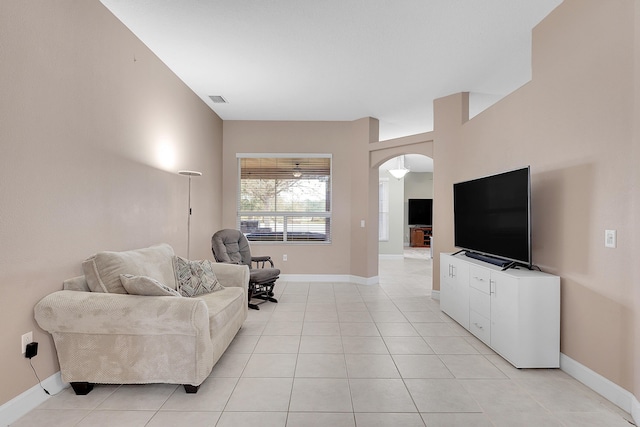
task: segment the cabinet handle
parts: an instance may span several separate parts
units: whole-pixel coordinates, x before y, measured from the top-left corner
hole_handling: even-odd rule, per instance
[[[474,323],[474,324],[478,329],[483,330],[483,327],[479,324],[475,322]]]
[[[493,294],[495,294],[495,283],[497,283],[493,280],[490,280],[490,295]]]
[[[484,279],[477,276],[474,276],[474,279],[478,280],[476,281],[484,282]]]

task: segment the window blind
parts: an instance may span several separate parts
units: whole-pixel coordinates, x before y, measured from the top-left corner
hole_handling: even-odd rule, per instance
[[[238,221],[240,230],[252,241],[287,242],[331,242],[331,157],[327,155],[319,155],[315,157],[291,156],[284,155],[264,157],[239,157]]]

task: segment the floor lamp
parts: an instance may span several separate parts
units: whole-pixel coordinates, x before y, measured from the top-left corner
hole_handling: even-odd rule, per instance
[[[188,228],[187,239],[187,259],[189,259],[190,253],[190,220],[192,212],[191,205],[191,181],[192,177],[197,176],[202,176],[202,173],[197,171],[181,170],[177,172],[181,175],[188,176],[189,180],[189,184],[188,207],[188,219],[187,224]]]

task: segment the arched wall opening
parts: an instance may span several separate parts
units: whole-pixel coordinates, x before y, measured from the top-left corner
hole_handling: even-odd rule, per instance
[[[369,154],[370,174],[380,182],[381,178],[386,178],[390,187],[403,188],[401,197],[394,197],[390,194],[390,203],[401,203],[401,219],[398,221],[396,211],[395,231],[390,229],[389,241],[392,246],[379,241],[379,257],[404,258],[404,248],[410,247],[411,239],[406,210],[408,195],[414,195],[418,198],[429,198],[436,199],[433,188],[434,173],[433,140],[432,132],[416,135],[371,144]],[[422,165],[420,172],[414,171],[414,177],[410,171],[402,180],[398,180],[390,175],[387,171],[390,166],[396,166],[398,157],[404,157],[405,165],[411,170],[413,159],[429,164],[430,171],[424,170]],[[425,183],[424,178],[427,173],[429,178],[428,189],[420,188],[420,182]],[[381,213],[377,212],[378,221],[375,225],[380,236]],[[432,283],[432,278],[428,278],[425,283]],[[406,194],[405,198],[405,184],[408,184]],[[395,237],[392,233],[396,233]]]
[[[432,222],[423,211],[416,211],[416,208],[425,207],[427,202],[433,200],[433,160],[429,157],[419,154],[407,154],[392,158],[379,166],[379,219],[378,223],[379,251],[379,256],[402,258],[407,248],[427,249],[431,246],[428,237],[419,240],[415,228],[432,226]],[[392,174],[399,170],[409,171],[403,176],[398,178]],[[430,256],[430,252],[423,251],[426,255]],[[417,223],[418,216],[422,217]]]

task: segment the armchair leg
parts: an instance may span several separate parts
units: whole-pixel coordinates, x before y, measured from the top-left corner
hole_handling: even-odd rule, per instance
[[[266,295],[259,295],[254,297],[256,299],[258,299],[262,301],[268,301],[276,303],[279,301],[276,298],[270,297]],[[261,301],[260,305],[262,303]]]
[[[259,305],[266,301],[277,303],[279,301],[274,297],[273,288],[276,283],[272,283],[260,284],[250,283],[248,289],[248,306],[250,309],[259,310]],[[257,304],[251,303],[252,298],[253,299],[263,300]]]
[[[94,384],[93,383],[85,382],[72,382],[70,383],[76,395],[86,395],[93,390],[94,386]]]
[[[194,394],[198,392],[199,388],[199,385],[197,386],[192,385],[184,384],[184,388],[186,393],[190,394]]]

